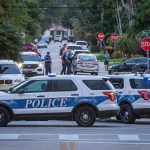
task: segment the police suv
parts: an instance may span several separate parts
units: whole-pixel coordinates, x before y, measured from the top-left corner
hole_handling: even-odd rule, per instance
[[[110,81],[117,90],[117,102],[120,107],[120,112],[118,117],[117,115],[117,119],[121,119],[124,123],[134,123],[136,119],[137,118],[146,117],[150,117],[150,75],[131,74],[121,74],[119,75],[110,75]]]
[[[11,89],[6,93],[0,91],[0,126],[6,126],[10,121],[17,120],[57,120],[55,119],[64,120],[75,120],[79,126],[92,126],[97,118],[108,118],[112,116],[116,116],[119,108],[116,102],[115,91],[112,87],[112,84],[109,82],[105,82],[101,77],[91,76],[79,76],[69,75],[71,76],[63,75],[54,76],[56,75],[51,75],[48,77],[46,76],[32,77]]]

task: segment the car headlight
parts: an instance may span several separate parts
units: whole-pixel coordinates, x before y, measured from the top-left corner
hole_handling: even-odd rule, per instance
[[[43,67],[43,64],[41,63],[40,62],[39,67]]]
[[[22,68],[24,66],[22,65],[24,64],[20,63],[18,64],[19,68]]]

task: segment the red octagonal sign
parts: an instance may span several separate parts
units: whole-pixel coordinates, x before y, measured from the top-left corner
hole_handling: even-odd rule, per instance
[[[99,40],[103,40],[104,38],[104,34],[102,33],[98,33],[98,38]]]
[[[113,33],[111,36],[112,43],[113,42],[117,42],[118,40],[118,38],[119,34]]]
[[[140,44],[142,49],[148,51],[150,51],[150,38],[144,38],[141,42]]]

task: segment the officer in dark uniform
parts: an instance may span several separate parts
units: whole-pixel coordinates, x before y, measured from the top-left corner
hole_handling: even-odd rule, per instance
[[[50,52],[47,52],[47,53],[44,58],[45,63],[46,75],[48,75],[48,73],[51,73],[51,66],[52,64],[51,59]]]

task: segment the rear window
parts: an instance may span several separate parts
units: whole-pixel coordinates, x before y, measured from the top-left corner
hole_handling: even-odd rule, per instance
[[[147,80],[141,79],[130,79],[130,84],[132,89],[149,89],[149,84],[145,81]]]
[[[88,45],[84,42],[77,42],[76,45]]]
[[[123,78],[110,78],[110,82],[111,82],[115,89],[123,89],[124,87],[124,82]]]
[[[83,80],[83,82],[89,89],[94,90],[111,90],[111,89],[110,85],[106,84],[106,82],[102,80]]]
[[[68,48],[66,49],[73,50],[81,50],[83,49],[79,46],[68,46]]]
[[[96,61],[96,57],[93,55],[80,55],[79,54],[78,59],[85,61]]]

